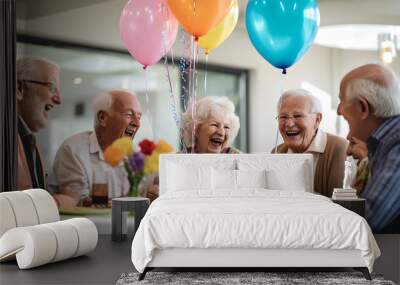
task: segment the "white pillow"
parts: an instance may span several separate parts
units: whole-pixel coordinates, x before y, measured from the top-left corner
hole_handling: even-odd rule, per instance
[[[310,181],[310,172],[312,172],[312,166],[300,156],[296,157],[293,155],[280,154],[273,157],[265,158],[261,157],[257,159],[253,159],[249,160],[241,159],[238,160],[238,168],[241,170],[254,171],[258,171],[262,169],[266,170],[267,189],[276,190],[282,190],[305,191],[312,188],[312,181]]]
[[[168,163],[168,168],[167,187],[168,191],[180,191],[200,189],[212,189],[211,180],[211,167],[201,166],[200,167],[191,165],[191,166],[172,163]]]
[[[266,171],[265,169],[263,170],[236,170],[237,180],[237,187],[240,188],[267,188],[267,182]]]
[[[236,190],[237,187],[236,170],[224,169],[220,169],[212,168],[212,189],[215,190],[221,189],[230,190]]]
[[[303,167],[304,164],[294,164],[288,171],[284,171],[280,170],[272,169],[266,171],[267,181],[267,189],[278,190],[303,191],[305,192],[307,188],[308,182],[307,176],[305,174]]]

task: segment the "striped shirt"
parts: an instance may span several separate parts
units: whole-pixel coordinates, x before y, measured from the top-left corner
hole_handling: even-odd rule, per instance
[[[367,184],[365,189],[361,196],[366,199],[367,215],[367,220],[373,231],[378,233],[397,219],[400,219],[400,116],[396,116],[387,120],[375,130],[369,138],[367,143],[369,164],[371,171],[371,177]]]

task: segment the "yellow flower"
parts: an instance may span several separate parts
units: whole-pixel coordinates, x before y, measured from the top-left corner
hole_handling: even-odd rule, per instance
[[[125,155],[122,149],[118,147],[112,145],[108,147],[107,147],[105,151],[104,152],[104,158],[106,162],[110,165],[114,167],[118,165],[121,161]]]
[[[131,155],[133,152],[133,144],[131,139],[127,137],[121,137],[113,142],[112,145],[114,147],[120,148],[124,154],[125,155]]]
[[[161,139],[157,145],[155,151],[156,151],[161,154],[162,153],[169,153],[174,151],[172,150],[174,150],[172,146],[168,144],[165,140]]]
[[[156,173],[159,171],[159,153],[156,151],[154,151],[152,155],[148,156],[145,158],[144,167],[144,172],[145,174]]]

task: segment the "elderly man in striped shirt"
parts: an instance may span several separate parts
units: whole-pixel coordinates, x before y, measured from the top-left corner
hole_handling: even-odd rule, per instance
[[[374,232],[400,233],[400,91],[399,80],[393,72],[384,66],[376,64],[369,64],[356,68],[345,75],[341,82],[339,98],[338,114],[343,116],[349,124],[348,140],[356,138],[367,143],[369,164],[371,176],[361,196],[366,199],[367,215],[367,220]]]

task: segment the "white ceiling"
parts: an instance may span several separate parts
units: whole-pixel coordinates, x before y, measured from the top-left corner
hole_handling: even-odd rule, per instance
[[[354,22],[369,22],[369,24],[378,24],[382,22],[394,24],[400,24],[400,0],[318,0],[321,11],[321,25],[338,24],[348,24]],[[20,16],[23,9],[18,9],[20,7],[29,6],[23,16],[31,19],[46,16],[60,12],[97,4],[101,2],[114,1],[112,0],[26,0],[17,0],[17,11]],[[243,18],[248,0],[239,0],[240,11]]]
[[[320,30],[317,36],[316,43],[322,45],[336,48],[366,50],[377,50],[377,38],[379,33],[386,32],[397,34],[400,40],[400,0],[318,0],[321,17],[321,23]],[[240,12],[241,18],[239,21],[239,28],[245,29],[244,17],[248,0],[239,0]],[[354,27],[348,27],[344,28],[343,25],[349,25],[350,23]],[[363,26],[366,25],[375,25],[375,27]]]
[[[22,18],[23,17],[26,19],[33,19],[53,14],[64,11],[82,8],[82,7],[94,5],[103,2],[110,1],[108,0],[17,0],[17,16]],[[24,9],[24,7],[29,7],[29,9]],[[34,5],[31,4],[34,2]]]
[[[321,19],[321,28],[332,25],[343,24],[381,24],[400,25],[400,0],[319,0]],[[95,6],[101,2],[112,2],[113,7],[117,8],[124,4],[124,0],[21,0],[17,0],[17,13],[21,19],[29,20],[43,18],[47,18],[44,16],[53,16],[48,18],[59,19],[62,11],[76,10],[81,8],[90,9],[93,11],[97,11]],[[76,60],[72,61],[70,56],[66,57],[66,62],[62,61],[62,56],[59,54],[53,56],[66,71],[66,83],[71,84],[78,72],[80,76],[85,75],[82,79],[86,82],[96,75],[94,69],[103,70],[104,63],[108,66],[109,73],[120,72],[130,68],[123,60],[117,60],[111,59],[105,62],[97,59],[96,56],[90,56],[86,54],[79,57],[75,54]],[[241,16],[238,26],[237,31],[245,32],[244,17],[248,0],[239,0]],[[360,39],[357,41],[373,41],[370,39]],[[376,35],[371,35],[372,39],[376,40]],[[107,11],[108,14],[114,15],[112,11]],[[105,22],[110,19],[100,19]],[[84,91],[75,93],[81,95]],[[51,57],[51,50],[47,54]],[[336,35],[335,39],[341,38]],[[359,36],[366,36],[364,33]]]

